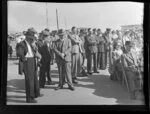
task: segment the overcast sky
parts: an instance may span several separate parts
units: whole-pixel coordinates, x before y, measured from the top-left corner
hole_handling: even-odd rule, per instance
[[[101,28],[103,32],[107,27],[108,27],[116,29],[121,25],[140,24],[144,23],[143,22],[143,17],[144,5],[143,3],[129,2],[113,2],[81,3],[49,3],[51,2],[47,3],[48,15],[48,20],[49,24],[48,25],[51,31],[53,29],[57,29],[56,16],[56,8],[58,9],[59,23],[60,28],[65,28],[69,29],[73,26],[80,27],[84,27]],[[42,2],[35,2],[15,1],[8,1],[8,31],[16,31],[21,32],[28,29],[29,27],[33,27],[39,32],[45,28],[46,28],[46,3]],[[66,23],[65,25],[65,21],[66,19]]]

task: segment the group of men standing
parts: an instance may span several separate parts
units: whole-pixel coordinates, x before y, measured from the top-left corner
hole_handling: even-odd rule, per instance
[[[87,59],[87,71],[86,76],[90,75],[94,72],[95,73],[99,73],[98,69],[104,70],[106,69],[107,63],[108,61],[111,69],[112,66],[113,68],[112,53],[114,45],[114,41],[118,43],[121,39],[118,32],[117,37],[111,33],[111,29],[107,28],[105,33],[101,33],[101,29],[95,29],[91,30],[90,28],[86,31],[82,29],[78,32],[76,27],[72,27],[71,32],[66,31],[62,29],[58,30],[57,34],[50,35],[50,30],[48,29],[43,30],[39,35],[38,41],[36,35],[37,33],[34,28],[29,28],[25,34],[26,38],[26,39],[17,45],[17,55],[19,56],[19,60],[23,63],[23,67],[20,66],[25,75],[26,94],[26,98],[27,102],[36,102],[34,98],[39,97],[41,96],[40,92],[40,88],[44,88],[46,83],[46,76],[47,78],[47,84],[52,85],[54,84],[51,77],[51,63],[52,65],[55,59],[58,68],[59,78],[59,84],[57,88],[56,86],[56,90],[61,89],[62,89],[65,83],[67,83],[70,90],[75,91],[74,84],[78,84],[77,77],[81,75],[81,69],[82,69],[84,65],[85,59]],[[39,82],[38,80],[38,76],[36,75],[39,75]]]

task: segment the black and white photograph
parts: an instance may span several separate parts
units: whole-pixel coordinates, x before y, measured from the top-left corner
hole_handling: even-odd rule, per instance
[[[7,1],[7,26],[8,30],[7,37],[8,54],[7,61],[7,79],[6,102],[7,105],[145,105],[145,99],[143,90],[144,74],[144,59],[143,54],[144,50],[143,37],[143,27],[144,7],[144,3],[136,2],[103,2],[69,3],[39,2],[23,1]]]

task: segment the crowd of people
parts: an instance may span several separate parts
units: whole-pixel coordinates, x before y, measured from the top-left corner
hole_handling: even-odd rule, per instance
[[[57,64],[59,77],[59,84],[56,88],[56,90],[62,89],[65,83],[67,83],[70,90],[74,91],[75,89],[74,85],[78,83],[78,77],[85,76],[89,76],[94,73],[101,74],[100,70],[105,70],[109,64],[110,79],[114,81],[121,81],[121,82],[125,81],[129,87],[130,92],[131,96],[131,99],[136,99],[136,92],[142,92],[143,76],[143,37],[137,33],[133,31],[127,31],[123,32],[120,30],[111,30],[110,28],[106,28],[106,30],[103,34],[100,28],[96,29],[96,28],[81,29],[73,27],[69,30],[60,29],[57,31],[51,31],[47,28],[43,30],[39,33],[32,27],[25,31],[23,33],[25,37],[23,40],[18,42],[16,46],[16,53],[19,58],[19,66],[18,68],[19,74],[25,74],[25,79],[26,101],[30,103],[36,102],[35,98],[41,96],[40,92],[40,88],[44,88],[46,84],[50,85],[54,85],[51,75],[51,65],[55,63]],[[85,59],[87,61],[85,64]]]

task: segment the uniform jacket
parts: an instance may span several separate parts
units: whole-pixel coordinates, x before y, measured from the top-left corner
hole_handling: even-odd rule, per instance
[[[65,61],[70,62],[71,60],[71,55],[72,47],[71,40],[68,38],[66,36],[62,42],[61,39],[56,40],[55,44],[53,46],[54,51],[56,54],[56,61],[58,62],[62,60]],[[61,55],[63,52],[65,55],[63,58]]]
[[[98,51],[97,47],[98,41],[96,36],[94,35],[89,36],[88,34],[87,39],[87,45],[86,49],[87,47],[87,52],[92,53],[97,53]]]
[[[79,36],[82,41],[81,46],[82,49],[82,53],[85,53],[85,36],[81,35],[83,36],[79,35]]]
[[[107,51],[114,49],[113,48],[113,46],[112,35],[107,33],[104,33],[104,38],[106,43],[106,47]]]
[[[72,34],[70,34],[67,36],[71,39],[72,47],[72,53],[78,53],[83,51],[81,46],[82,42],[82,41],[79,36],[75,34],[76,35]]]
[[[98,42],[98,52],[105,52],[106,50],[106,44],[104,38],[101,36],[97,36]]]

